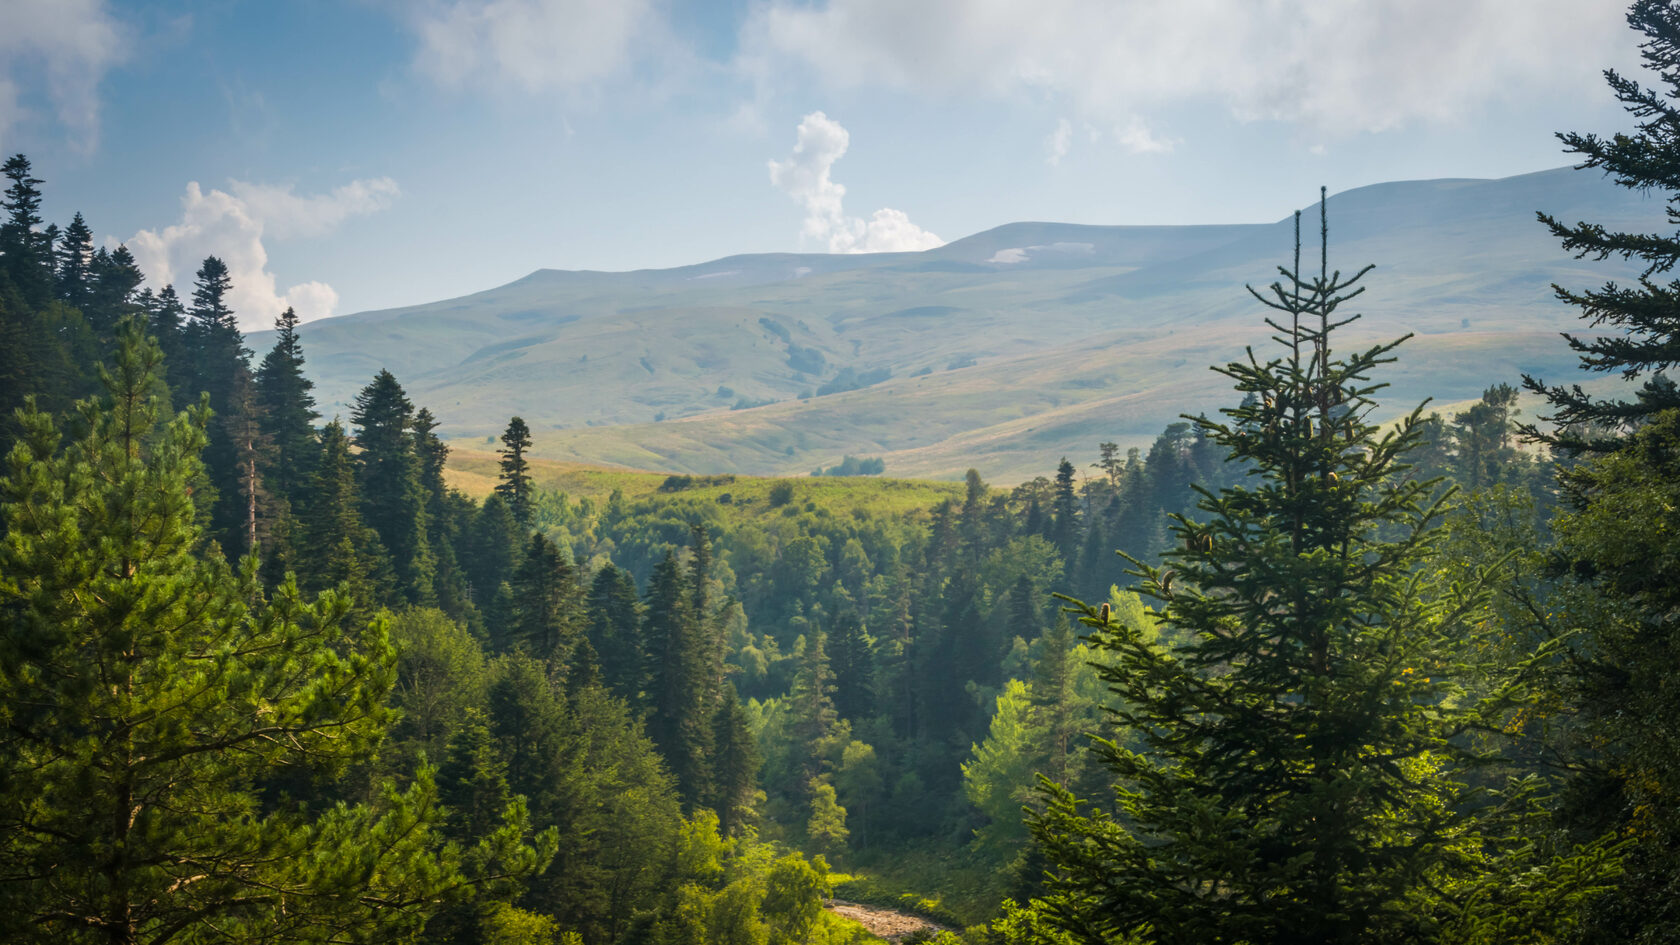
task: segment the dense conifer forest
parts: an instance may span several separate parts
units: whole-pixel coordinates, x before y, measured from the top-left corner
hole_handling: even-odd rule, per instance
[[[1407,356],[1404,338],[1358,350],[1337,344],[1373,272],[1332,267],[1334,219],[1297,217],[1308,231],[1254,306],[1276,337],[1220,371],[1234,388],[1226,410],[1173,423],[1144,451],[1102,442],[1026,483],[913,490],[875,479],[843,502],[801,480],[672,477],[654,494],[587,499],[536,488],[526,421],[508,418],[495,489],[479,501],[453,488],[439,418],[387,370],[369,379],[347,417],[321,416],[291,310],[268,351],[251,352],[230,308],[228,267],[206,257],[190,287],[150,289],[126,248],[97,248],[81,213],[61,227],[42,221],[39,171],[19,154],[5,161],[0,301],[0,940],[22,942],[842,943],[875,940],[822,906],[833,897],[900,907],[949,927],[938,939],[976,943],[1671,942],[1680,937],[1680,723],[1675,678],[1680,402],[1662,370],[1674,366],[1675,242],[1544,217],[1567,251],[1647,262],[1639,285],[1557,289],[1593,330],[1569,341],[1589,368],[1641,379],[1633,400],[1609,401],[1539,378],[1491,378],[1479,403],[1445,414],[1382,402],[1385,369]],[[1626,185],[1676,192],[1673,99],[1611,74],[1611,87],[1642,124],[1625,137],[1563,136],[1569,150]],[[1650,63],[1680,89],[1680,11],[1643,0],[1630,13]],[[1518,414],[1518,380],[1551,404],[1543,418]],[[879,460],[851,457],[820,476],[880,473]]]

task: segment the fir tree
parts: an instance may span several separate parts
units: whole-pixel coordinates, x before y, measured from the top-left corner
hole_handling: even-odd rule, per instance
[[[304,498],[304,487],[311,481],[317,450],[314,423],[320,415],[314,408],[313,383],[304,373],[304,359],[297,331],[298,317],[289,306],[276,320],[276,343],[265,356],[255,375],[256,399],[262,428],[270,440],[272,448],[266,474],[271,489],[295,506]]]
[[[534,504],[534,489],[529,471],[529,463],[524,456],[531,444],[530,431],[522,417],[514,416],[510,420],[501,438],[500,480],[494,491],[504,499],[520,527],[529,527]]]
[[[644,611],[644,631],[649,657],[650,702],[649,733],[664,755],[685,800],[691,805],[707,796],[709,778],[708,763],[711,719],[706,695],[708,690],[704,648],[692,610],[692,592],[673,553],[667,553],[655,567],[648,583]]]
[[[304,588],[316,591],[344,587],[356,604],[364,607],[387,602],[375,592],[381,572],[388,571],[377,536],[363,523],[350,444],[341,423],[335,419],[320,432],[319,455],[307,503],[300,509],[301,546],[310,552],[299,556],[296,569]]]
[[[524,541],[517,523],[502,497],[493,493],[484,500],[472,522],[469,546],[472,550],[467,562],[466,573],[476,604],[488,617],[501,586],[511,578],[518,552]]]
[[[1073,941],[1106,943],[1137,934],[1162,943],[1381,943],[1544,938],[1567,928],[1582,898],[1607,871],[1593,856],[1549,858],[1526,832],[1538,827],[1520,784],[1488,796],[1468,783],[1467,766],[1481,760],[1461,736],[1470,731],[1497,731],[1527,694],[1520,676],[1487,664],[1483,656],[1499,630],[1466,618],[1480,600],[1482,574],[1445,574],[1425,566],[1443,507],[1430,499],[1435,484],[1406,476],[1405,453],[1418,441],[1416,410],[1385,434],[1370,421],[1373,369],[1391,360],[1398,341],[1340,357],[1330,347],[1332,333],[1357,317],[1340,313],[1362,274],[1303,270],[1297,258],[1262,300],[1280,314],[1266,320],[1285,350],[1274,360],[1249,359],[1218,369],[1257,398],[1217,419],[1195,418],[1204,434],[1257,474],[1251,485],[1201,493],[1202,522],[1178,517],[1166,570],[1143,567],[1144,591],[1162,602],[1163,642],[1081,604],[1093,640],[1117,661],[1100,673],[1119,699],[1114,718],[1142,743],[1136,750],[1114,739],[1097,742],[1098,757],[1117,777],[1118,820],[1083,808],[1065,788],[1046,786],[1050,809],[1031,820],[1053,868],[1046,910]]]
[[[92,234],[81,213],[77,211],[72,221],[63,231],[55,251],[57,273],[56,295],[63,302],[86,313],[91,296],[92,282],[91,274],[94,252]],[[100,325],[96,323],[94,327],[106,335],[115,328],[114,324]]]
[[[859,723],[873,715],[875,705],[873,644],[862,623],[855,614],[848,613],[838,618],[834,624],[832,666],[835,690],[834,701],[840,717]]]
[[[713,793],[708,804],[718,814],[720,828],[725,836],[732,836],[744,829],[757,795],[757,774],[761,760],[748,718],[732,685],[725,684],[712,723],[713,760],[711,785]]]
[[[6,160],[1,170],[9,182],[0,205],[7,217],[0,225],[0,267],[18,294],[22,307],[31,310],[42,308],[53,296],[54,274],[51,238],[39,231],[42,221],[40,210],[42,180],[33,176],[30,161],[22,154],[16,154]]]
[[[518,646],[539,659],[561,665],[569,654],[578,632],[581,614],[581,596],[574,570],[564,550],[537,533],[531,536],[513,581],[514,622],[510,634],[509,647]]]
[[[643,689],[646,658],[640,631],[640,610],[636,585],[632,574],[608,562],[597,571],[591,585],[586,605],[588,638],[600,661],[603,684],[611,691],[628,701],[637,702]]]
[[[1565,335],[1571,348],[1581,354],[1581,368],[1594,372],[1619,372],[1630,380],[1680,364],[1680,337],[1675,313],[1680,304],[1680,282],[1658,283],[1680,260],[1680,236],[1618,232],[1588,221],[1570,225],[1542,211],[1538,219],[1578,258],[1619,256],[1644,266],[1636,286],[1607,283],[1598,289],[1578,290],[1553,285],[1557,298],[1580,309],[1581,318],[1597,330],[1589,337]],[[1680,91],[1680,11],[1665,0],[1635,0],[1626,16],[1630,25],[1646,37],[1640,51],[1646,66],[1662,79],[1665,89],[1651,89],[1610,69],[1604,73],[1614,95],[1639,122],[1636,133],[1608,137],[1570,132],[1558,134],[1567,151],[1581,157],[1580,169],[1597,169],[1624,187],[1680,195],[1680,139],[1673,130],[1680,117],[1673,100]],[[1590,397],[1578,386],[1551,386],[1532,376],[1524,376],[1524,386],[1545,396],[1554,412],[1546,418],[1560,424],[1557,433],[1543,433],[1533,425],[1523,427],[1528,435],[1574,451],[1615,449],[1621,435],[1661,410],[1680,407],[1680,391],[1659,377],[1650,377],[1633,400],[1607,400]]]
[[[104,337],[111,338],[117,325],[129,315],[146,310],[137,303],[137,295],[144,278],[131,252],[122,244],[113,251],[107,251],[103,246],[94,254],[90,271],[90,283],[85,313],[93,327]]]
[[[254,405],[244,394],[249,379],[248,352],[227,298],[232,283],[225,264],[215,256],[207,256],[197,274],[190,317],[185,333],[192,373],[187,390],[190,399],[207,392],[213,415],[204,460],[211,493],[211,533],[232,557],[251,551],[245,543],[249,494],[241,485],[245,477],[241,461],[245,443],[237,432],[249,427],[249,418],[241,415]]]
[[[426,604],[434,602],[434,564],[429,545],[425,497],[420,478],[420,467],[410,432],[414,409],[398,381],[388,370],[382,370],[357,396],[351,418],[357,429],[354,441],[360,452],[357,458],[357,480],[364,521],[377,533],[395,569],[402,595],[411,603]]]

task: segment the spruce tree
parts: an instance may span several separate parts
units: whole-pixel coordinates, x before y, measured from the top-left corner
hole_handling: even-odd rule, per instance
[[[471,549],[465,571],[475,603],[488,617],[501,586],[511,578],[519,551],[524,543],[524,537],[507,505],[498,494],[490,494],[480,506],[472,522],[468,544]]]
[[[87,314],[92,288],[92,268],[94,253],[92,234],[81,213],[76,212],[72,221],[63,231],[55,251],[56,263],[56,295],[63,302]],[[94,327],[107,335],[115,328],[114,324],[100,325],[96,323]]]
[[[1654,374],[1680,363],[1680,281],[1659,282],[1680,260],[1680,235],[1619,232],[1589,221],[1570,225],[1542,211],[1537,217],[1578,258],[1638,260],[1643,269],[1635,286],[1610,282],[1597,289],[1578,290],[1553,285],[1557,298],[1579,309],[1581,318],[1596,330],[1588,337],[1565,335],[1571,348],[1581,354],[1581,369],[1597,373],[1619,372],[1626,378],[1648,377],[1632,401],[1590,397],[1579,385],[1548,385],[1539,378],[1524,376],[1524,386],[1545,396],[1554,413],[1544,418],[1560,425],[1556,432],[1544,432],[1531,424],[1523,426],[1526,434],[1572,451],[1616,449],[1626,433],[1661,410],[1680,407],[1680,391]],[[1578,168],[1598,170],[1626,188],[1667,192],[1671,208],[1680,191],[1680,142],[1674,128],[1680,117],[1673,100],[1680,91],[1680,11],[1665,0],[1635,0],[1626,16],[1630,26],[1645,36],[1640,52],[1647,68],[1661,78],[1664,88],[1653,89],[1609,69],[1604,74],[1613,94],[1639,122],[1635,133],[1607,137],[1569,132],[1557,135],[1567,151],[1582,158]]]
[[[245,544],[250,494],[242,485],[246,479],[241,460],[249,441],[239,433],[249,428],[249,417],[241,416],[255,405],[244,396],[249,379],[249,352],[227,299],[232,284],[226,265],[216,256],[207,257],[197,273],[190,316],[185,332],[192,372],[186,392],[190,403],[200,392],[207,393],[213,414],[204,460],[211,492],[211,533],[233,558],[253,550]]]
[[[599,659],[603,684],[612,692],[630,702],[639,701],[644,686],[646,659],[640,628],[640,609],[636,584],[630,573],[608,562],[597,571],[591,585],[586,604],[588,638]]]
[[[522,417],[514,416],[510,420],[501,438],[504,447],[500,451],[500,480],[494,491],[503,498],[520,527],[529,527],[534,505],[534,489],[529,471],[529,462],[523,457],[531,444],[530,431]]]
[[[425,497],[411,431],[414,410],[401,385],[388,370],[383,370],[357,395],[351,417],[357,428],[354,441],[360,451],[357,457],[357,482],[364,521],[377,533],[395,569],[402,595],[412,604],[434,603],[434,563],[430,549]]]
[[[269,438],[272,447],[266,472],[270,488],[294,506],[301,504],[306,486],[312,478],[317,449],[314,423],[319,417],[312,392],[314,384],[304,373],[304,359],[297,331],[298,317],[289,306],[276,320],[276,343],[265,356],[255,374],[256,398],[262,429]]]
[[[300,804],[265,805],[255,786],[298,768],[327,778],[370,761],[389,713],[384,706],[394,659],[382,622],[351,626],[345,600],[329,593],[309,602],[290,584],[266,600],[248,572],[236,574],[203,547],[191,493],[207,418],[202,410],[168,421],[157,347],[131,326],[105,379],[108,395],[80,407],[84,436],[64,446],[50,418],[34,411],[0,481],[0,719],[0,937],[9,942],[134,944],[179,941],[334,941],[396,938],[415,930],[433,903],[461,884],[462,850],[440,846],[433,789],[424,775],[408,790],[386,787],[379,802],[314,811]],[[523,823],[508,819],[491,845],[515,859]]]
[[[580,629],[582,602],[575,571],[566,552],[539,533],[533,533],[511,584],[513,590],[514,621],[509,630],[507,648],[519,647],[534,657],[561,666],[569,655]]]
[[[4,222],[0,222],[0,269],[18,294],[21,307],[30,310],[41,309],[53,296],[55,271],[52,253],[52,239],[38,229],[42,223],[40,209],[42,180],[33,176],[31,163],[22,153],[7,159],[0,170],[9,182],[0,205],[6,215]]]
[[[692,610],[692,592],[673,553],[668,552],[655,567],[649,579],[644,607],[644,632],[649,658],[648,676],[650,683],[648,733],[664,755],[686,803],[691,806],[706,798],[709,780],[708,760],[711,716],[707,699],[708,684],[704,648]]]
[[[1044,910],[1072,941],[1109,943],[1131,936],[1185,945],[1542,940],[1568,927],[1582,898],[1607,870],[1594,856],[1548,858],[1521,783],[1484,790],[1471,786],[1470,766],[1483,760],[1467,733],[1497,732],[1529,694],[1519,673],[1486,661],[1500,629],[1472,619],[1485,575],[1445,573],[1428,565],[1443,509],[1432,482],[1407,476],[1406,453],[1418,440],[1419,410],[1385,433],[1371,421],[1374,369],[1392,360],[1399,340],[1342,356],[1330,345],[1333,333],[1358,317],[1341,312],[1366,269],[1348,278],[1328,268],[1326,248],[1312,274],[1302,270],[1298,237],[1295,263],[1262,299],[1282,354],[1219,367],[1249,399],[1220,419],[1194,418],[1205,435],[1255,474],[1247,484],[1201,493],[1198,519],[1178,518],[1164,568],[1139,566],[1145,593],[1161,601],[1161,638],[1080,604],[1094,644],[1111,652],[1114,663],[1099,671],[1118,699],[1113,719],[1137,741],[1099,740],[1096,755],[1115,777],[1119,818],[1082,807],[1064,787],[1046,785],[1049,809],[1031,820],[1052,868]]]
[[[751,813],[757,794],[757,774],[761,760],[748,717],[733,686],[725,683],[712,723],[713,755],[710,806],[718,815],[720,829],[724,836],[733,836],[741,831]]]
[[[346,589],[357,606],[368,607],[391,602],[389,591],[380,592],[381,578],[388,576],[389,568],[376,534],[363,523],[350,443],[341,423],[335,419],[320,434],[317,463],[307,502],[299,510],[300,547],[308,551],[298,556],[296,566],[300,582],[308,590]]]
[[[128,315],[146,310],[138,304],[137,294],[145,278],[131,252],[122,244],[113,251],[107,251],[103,246],[94,254],[90,272],[90,284],[85,313],[91,325],[105,338],[111,338],[116,327]]]
[[[172,283],[159,291],[147,311],[149,326],[165,357],[165,377],[171,393],[172,403],[178,410],[197,402],[199,388],[192,382],[195,376],[194,361],[187,337],[187,312]]]

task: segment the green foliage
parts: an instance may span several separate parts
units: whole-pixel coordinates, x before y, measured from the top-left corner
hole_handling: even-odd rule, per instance
[[[84,435],[61,448],[55,425],[39,412],[23,416],[27,436],[12,451],[0,490],[6,533],[0,552],[4,632],[0,637],[0,830],[0,929],[8,941],[161,942],[187,934],[302,940],[389,935],[416,928],[433,902],[462,886],[459,849],[438,846],[433,788],[425,769],[406,791],[386,784],[371,802],[316,809],[305,803],[264,804],[258,786],[296,768],[334,775],[368,759],[391,716],[382,701],[392,682],[394,658],[382,620],[351,626],[347,601],[331,592],[307,602],[291,583],[265,598],[250,566],[234,574],[216,554],[204,556],[190,490],[204,438],[205,410],[164,422],[167,401],[159,379],[161,353],[130,326],[106,380],[107,397],[80,407]],[[517,871],[535,866],[535,852],[517,849],[524,825],[514,820],[490,839]]]
[[[1118,698],[1114,720],[1137,734],[1136,749],[1111,736],[1096,743],[1099,757],[1115,776],[1119,818],[1084,808],[1065,787],[1045,785],[1049,808],[1031,822],[1055,870],[1041,911],[1076,941],[1108,941],[1134,935],[1161,942],[1462,941],[1514,920],[1485,895],[1520,876],[1557,902],[1578,905],[1614,868],[1601,851],[1573,857],[1533,845],[1538,823],[1525,782],[1472,788],[1466,772],[1483,759],[1461,736],[1499,728],[1531,695],[1519,669],[1488,662],[1489,627],[1465,621],[1483,598],[1483,574],[1446,574],[1428,565],[1442,508],[1428,499],[1434,484],[1406,476],[1403,456],[1418,442],[1417,413],[1383,435],[1366,419],[1373,408],[1371,370],[1391,359],[1396,342],[1341,357],[1331,352],[1330,335],[1353,319],[1337,314],[1360,275],[1303,274],[1297,257],[1265,300],[1284,355],[1220,368],[1248,398],[1221,421],[1196,418],[1206,436],[1256,475],[1255,484],[1202,493],[1203,522],[1181,519],[1174,530],[1184,549],[1167,554],[1169,568],[1143,567],[1145,592],[1163,602],[1164,645],[1081,604],[1094,643],[1117,657],[1102,673]]]

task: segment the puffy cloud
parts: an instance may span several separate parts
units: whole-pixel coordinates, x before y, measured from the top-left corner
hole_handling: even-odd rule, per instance
[[[842,205],[846,189],[831,178],[832,166],[849,148],[849,132],[819,110],[804,116],[797,129],[797,140],[787,161],[769,161],[770,183],[802,204],[806,214],[801,236],[826,245],[830,253],[855,253],[917,251],[943,246],[943,239],[913,224],[904,212],[889,208],[878,209],[868,220],[847,216]]]
[[[743,63],[779,57],[805,63],[830,85],[904,88],[929,95],[1049,98],[1074,104],[1086,117],[1121,128],[1115,139],[1134,150],[1160,150],[1171,143],[1132,123],[1137,117],[1197,101],[1218,103],[1242,120],[1271,119],[1298,122],[1319,132],[1342,133],[1384,130],[1413,122],[1461,119],[1506,97],[1532,98],[1539,90],[1580,96],[1602,94],[1597,71],[1604,63],[1630,63],[1632,43],[1623,19],[1624,0],[1186,0],[1043,0],[1033,3],[876,0],[769,0],[743,28]]]
[[[275,275],[269,271],[265,235],[277,238],[325,234],[349,216],[374,212],[387,206],[400,190],[388,177],[354,181],[325,195],[299,196],[289,187],[231,181],[229,192],[217,189],[204,191],[197,181],[188,183],[183,199],[181,221],[158,230],[142,229],[126,242],[151,285],[157,288],[173,282],[185,296],[204,257],[216,255],[228,265],[232,286],[229,302],[246,330],[266,329],[287,306],[293,307],[303,321],[332,315],[339,297],[330,285],[314,280],[279,291]]]
[[[629,63],[634,41],[653,21],[650,0],[455,0],[423,7],[415,25],[422,45],[415,60],[418,69],[443,85],[510,84],[526,92],[575,89],[615,74]]]
[[[43,93],[53,106],[57,118],[80,148],[89,152],[97,145],[99,126],[98,86],[107,71],[123,59],[126,33],[108,11],[103,0],[8,0],[0,3],[0,148],[10,127],[31,116],[23,100],[31,93]]]

